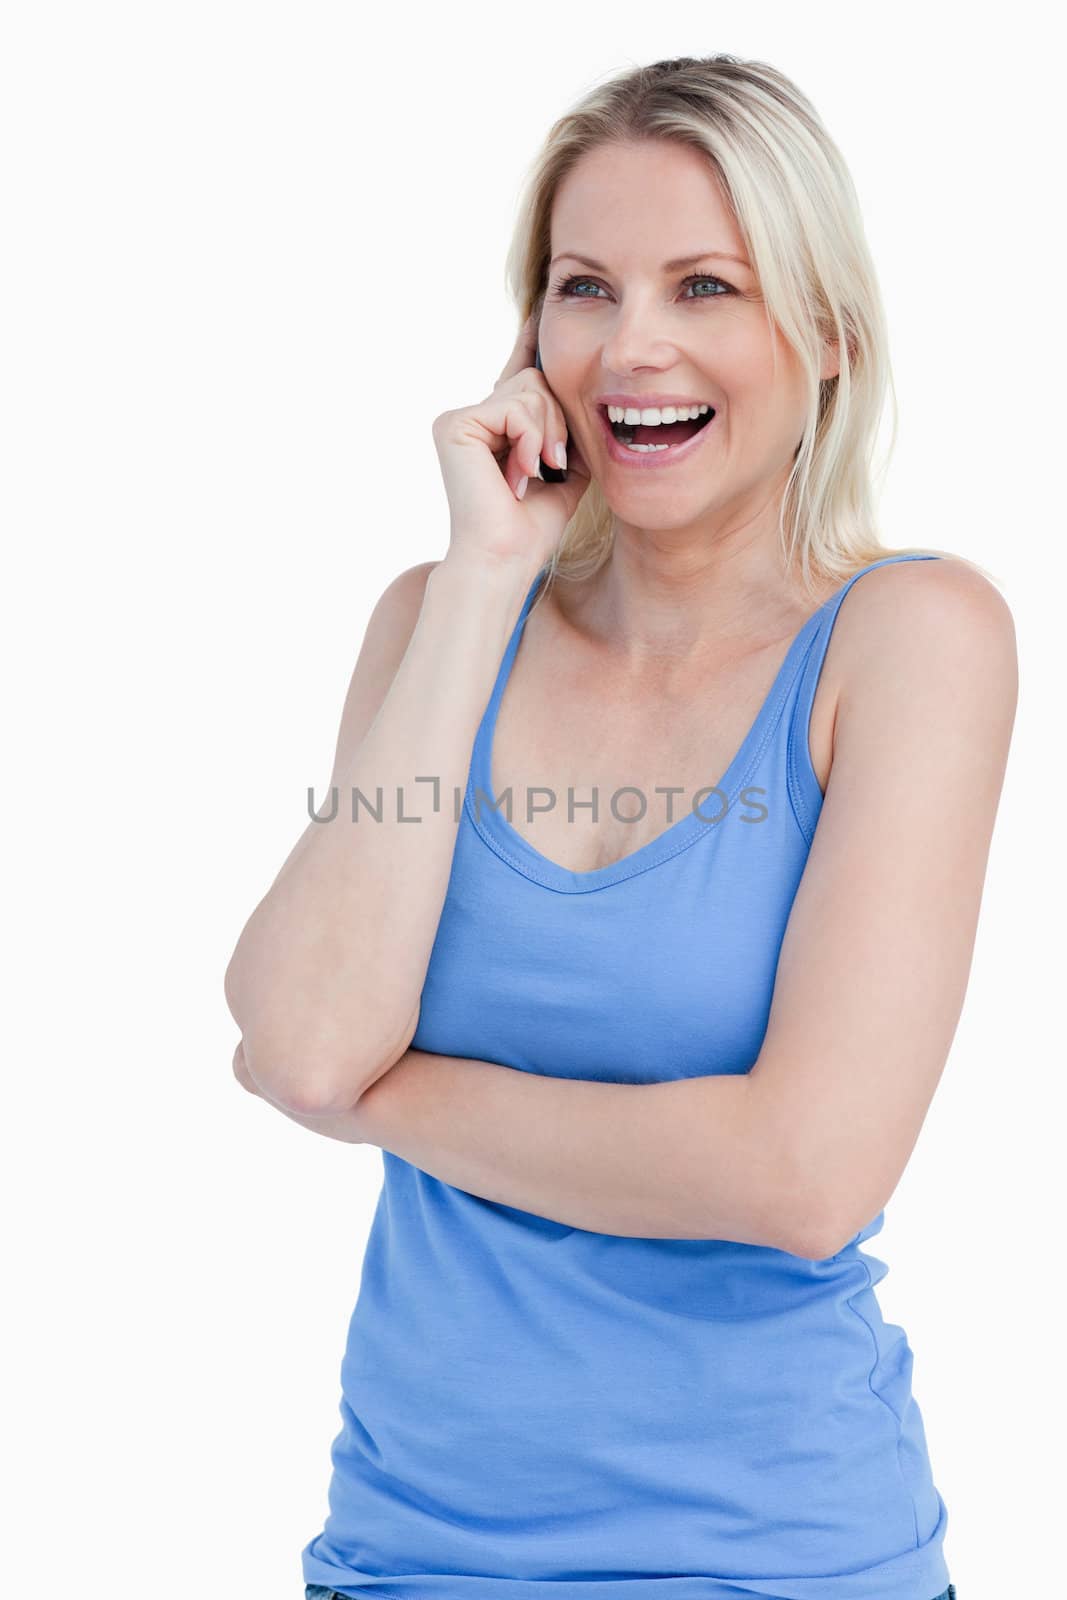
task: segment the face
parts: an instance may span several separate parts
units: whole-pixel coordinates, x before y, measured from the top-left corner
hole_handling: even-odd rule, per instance
[[[702,541],[765,521],[771,530],[804,424],[805,408],[800,363],[777,330],[771,328],[739,228],[706,159],[693,149],[664,142],[599,147],[584,158],[558,188],[551,217],[551,261],[539,334],[545,377],[564,410],[570,432],[615,515],[617,530],[666,530]],[[628,454],[609,437],[602,401],[607,394],[622,396],[640,409],[670,398],[708,403],[715,416],[691,441],[659,452]],[[699,253],[699,258],[669,269],[664,263]],[[838,370],[831,355],[821,375],[832,376]]]

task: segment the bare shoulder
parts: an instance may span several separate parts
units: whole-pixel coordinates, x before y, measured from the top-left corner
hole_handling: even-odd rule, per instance
[[[441,562],[437,561],[425,561],[403,570],[389,583],[378,600],[371,621],[379,611],[386,611],[393,620],[410,617],[413,626],[422,604],[428,578]]]
[[[1000,678],[1004,693],[1013,696],[1017,689],[1017,651],[1013,614],[1001,591],[976,568],[961,560],[945,557],[936,560],[892,562],[863,574],[844,597],[833,633],[841,688],[893,668],[935,673],[940,662],[971,658],[984,683]]]
[[[427,561],[403,570],[384,589],[372,609],[348,687],[342,713],[331,782],[336,784],[375,719],[410,644],[422,607],[430,574],[440,564],[436,561]]]
[[[936,560],[894,561],[863,574],[845,597],[837,626],[845,633],[866,631],[871,625],[906,628],[913,619],[938,618],[951,626],[955,618],[963,626],[969,618],[972,625],[1014,631],[1011,610],[998,588],[975,567],[958,558],[942,557]]]
[[[429,577],[439,562],[427,561],[403,570],[386,587],[375,604],[368,621],[353,676],[353,685],[362,684],[369,688],[384,676],[391,680],[408,647],[422,607]]]

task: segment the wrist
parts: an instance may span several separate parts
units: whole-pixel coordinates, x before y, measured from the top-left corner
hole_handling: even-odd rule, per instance
[[[430,575],[430,584],[438,577],[446,584],[455,582],[467,589],[483,590],[509,597],[517,595],[523,599],[545,563],[536,563],[527,558],[513,556],[499,557],[452,548]]]

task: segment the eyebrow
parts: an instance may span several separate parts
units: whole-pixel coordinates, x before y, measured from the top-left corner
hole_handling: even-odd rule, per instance
[[[666,262],[663,267],[664,272],[671,272],[696,263],[700,261],[714,258],[732,261],[751,271],[750,263],[743,258],[729,253],[709,250]],[[609,269],[596,260],[571,252],[560,252],[549,263],[550,267],[562,259],[573,259],[597,271],[605,272]]]

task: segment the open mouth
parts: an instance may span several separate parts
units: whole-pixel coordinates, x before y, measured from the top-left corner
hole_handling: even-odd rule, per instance
[[[667,464],[690,452],[715,418],[716,412],[711,408],[693,420],[647,425],[610,422],[606,406],[599,406],[598,413],[612,459],[630,465],[650,466]]]

